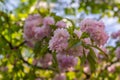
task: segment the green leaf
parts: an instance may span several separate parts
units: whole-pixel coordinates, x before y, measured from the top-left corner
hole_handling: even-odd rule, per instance
[[[54,19],[57,21],[55,22],[62,20],[63,18],[59,16],[54,16]]]
[[[74,35],[74,28],[76,27],[73,26],[71,26],[68,28],[67,29],[70,35]]]
[[[82,42],[78,41],[80,42],[78,42],[71,47],[77,47],[82,45]]]
[[[72,26],[70,26],[74,28],[73,29],[78,27],[75,27],[76,24],[73,22],[74,21],[68,18],[64,18],[67,19],[71,24],[72,22]]]
[[[108,60],[109,58],[109,56],[100,48],[96,46],[90,46],[93,47],[99,50],[101,54],[103,54]]]
[[[35,54],[38,54],[40,51],[42,43],[42,41],[38,41],[38,43],[37,41],[34,47],[34,50],[33,50]]]
[[[69,48],[73,47],[74,45],[74,47],[80,44],[81,44],[79,40],[77,39],[70,39],[69,42]]]
[[[48,49],[48,45],[44,45],[44,47],[43,45],[40,51],[40,55],[43,55],[47,53]]]
[[[89,34],[85,32],[83,32],[80,39],[88,38],[89,36]]]
[[[117,46],[120,46],[120,42],[118,40],[116,43]]]
[[[84,52],[84,54],[81,58],[80,56],[80,63],[83,64],[84,64],[86,60],[86,56]]]
[[[44,17],[48,15],[49,13],[50,12],[46,9],[41,7],[40,11],[39,9],[38,12],[39,14]]]
[[[89,48],[90,50],[90,51],[87,57],[91,70],[91,72],[94,72],[96,68],[96,57],[95,52],[91,49],[93,48]]]
[[[89,46],[90,53],[96,61],[96,58],[97,60],[96,54],[92,48],[90,47]]]
[[[66,8],[64,9],[65,13],[65,14],[70,15],[75,15],[75,9],[73,8]]]
[[[54,52],[52,53],[53,59],[53,67],[58,67],[58,64],[56,56],[56,52]]]

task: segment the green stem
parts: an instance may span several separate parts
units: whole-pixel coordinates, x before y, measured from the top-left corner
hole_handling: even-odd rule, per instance
[[[97,46],[91,45],[87,45],[93,47],[97,49],[103,53],[107,58],[109,58],[107,54],[100,48]]]
[[[57,71],[56,72],[60,73],[57,60],[56,55],[56,53],[54,51],[52,55],[53,55],[54,65],[55,63],[55,68],[58,68],[56,69]]]

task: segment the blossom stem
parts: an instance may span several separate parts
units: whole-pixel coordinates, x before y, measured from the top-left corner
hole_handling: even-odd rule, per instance
[[[101,49],[97,46],[91,45],[87,45],[93,47],[97,49],[103,53],[107,58],[109,58],[107,54]]]

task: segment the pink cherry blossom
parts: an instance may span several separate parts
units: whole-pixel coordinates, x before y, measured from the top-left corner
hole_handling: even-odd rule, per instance
[[[35,36],[34,36],[36,40],[41,40],[44,36],[45,38],[44,31],[43,27],[36,27],[35,30]]]
[[[118,38],[120,35],[120,30],[111,34],[111,37],[114,39]]]
[[[53,18],[51,17],[45,17],[43,21],[43,24],[49,25],[53,25],[55,22]]]
[[[27,16],[29,17],[25,20],[24,31],[24,35],[23,33],[24,39],[28,42],[26,44],[30,47],[34,47],[35,43],[39,40],[43,39],[44,37],[48,37],[50,35],[51,29],[49,25],[53,24],[54,23],[54,19],[50,17],[48,17],[44,18],[44,22],[43,19],[40,15],[36,14],[34,15]],[[42,26],[38,27],[39,25],[43,24]]]
[[[24,27],[24,34],[23,35],[25,40],[29,40],[34,38],[35,33],[34,29],[35,31],[35,26],[30,26],[28,27]]]
[[[47,53],[45,56],[40,59],[40,63],[43,68],[45,68],[51,65],[52,63],[52,59],[53,59],[51,54]]]
[[[91,67],[87,64],[86,64],[83,69],[84,72],[88,74],[90,74],[91,73],[90,68]]]
[[[66,23],[65,22],[61,20],[62,21],[58,21],[56,24],[57,27],[62,28],[66,28]]]
[[[68,45],[68,40],[70,35],[69,34],[67,30],[62,28],[60,29],[60,28],[54,31],[54,35],[49,42],[49,46],[50,50],[58,52],[60,52],[67,49]]]
[[[115,72],[115,65],[112,65],[108,67],[107,70],[112,73]]]
[[[62,54],[65,54],[73,56],[83,56],[83,49],[85,49],[81,46],[76,46],[78,47],[73,47],[69,49],[68,50],[61,53]],[[64,53],[64,52],[65,52],[66,53]]]
[[[86,32],[90,34],[90,38],[93,40],[94,40],[95,43],[99,45],[104,45],[107,41],[109,37],[105,31],[104,30],[105,26],[104,26],[103,22],[99,21],[97,21],[90,19],[86,19],[82,21],[80,27],[81,25],[81,31]]]
[[[32,64],[34,65],[38,65],[37,64],[39,60],[37,59],[33,59],[33,60]]]
[[[106,33],[102,31],[97,31],[99,32],[95,31],[92,33],[92,31],[90,37],[94,40],[96,44],[100,45],[104,45],[107,41],[109,37]]]
[[[35,14],[33,15],[29,15],[27,19],[25,21],[25,27],[33,26],[37,26],[41,24],[42,24],[43,20],[43,19],[39,14]]]
[[[27,42],[26,40],[26,45],[32,48],[34,47],[35,43],[36,42],[32,40],[28,40]]]
[[[82,20],[80,24],[81,28],[82,31],[86,31],[93,28],[102,28],[100,29],[104,30],[105,26],[103,22],[101,21],[97,21],[92,19],[86,18],[88,19],[84,19],[83,22]]]
[[[37,26],[41,24],[42,24],[42,18],[39,14],[36,14],[32,15],[28,16],[28,17],[25,21],[24,30],[24,34],[23,35],[24,39],[28,42],[26,44],[31,47],[33,47],[35,43],[34,39],[35,41],[35,38],[34,37],[36,33],[35,31],[36,27]]]
[[[67,55],[57,54],[57,59],[59,66],[60,70],[62,71],[66,70],[70,70],[72,68],[76,65],[78,60],[77,57]]]
[[[78,36],[76,37],[80,38],[82,34],[81,30],[74,30],[74,33]]]
[[[40,40],[44,38],[45,37],[47,37],[50,33],[51,31],[50,26],[46,25],[41,26],[43,27],[36,27],[35,30],[35,36],[34,36],[36,40]]]
[[[64,73],[59,73],[61,74],[57,74],[54,78],[53,80],[66,80],[66,77]]]
[[[92,44],[90,38],[85,38],[84,37],[83,42],[85,42],[85,44]]]
[[[115,52],[116,52],[116,56],[119,60],[120,58],[120,47],[118,47]]]

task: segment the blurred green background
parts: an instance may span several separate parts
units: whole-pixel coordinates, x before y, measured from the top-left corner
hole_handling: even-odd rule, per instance
[[[76,26],[77,27],[78,26],[80,21],[85,18],[93,18],[97,20],[103,20],[106,26],[107,26],[106,29],[107,33],[111,34],[111,33],[120,29],[119,25],[120,19],[120,0],[0,0],[0,80],[51,80],[55,73],[54,73],[50,70],[43,70],[39,68],[35,67],[31,65],[33,60],[34,54],[33,50],[30,48],[29,48],[24,45],[23,32],[23,28],[25,19],[31,14],[39,13],[39,12],[45,16],[50,14],[53,13],[54,13],[59,16],[67,18],[72,19]],[[73,72],[66,73],[69,80],[74,80],[75,77],[78,77],[78,80],[81,80],[84,76],[82,71],[77,74]],[[118,73],[117,71],[114,75],[110,74],[107,74],[106,70],[103,74],[105,75],[99,75],[105,78],[104,79],[107,77],[105,76],[109,76],[107,80],[114,80],[116,76],[117,79],[119,77],[117,76],[120,71],[120,69],[118,69]],[[108,41],[108,44],[114,45],[115,44],[110,42],[112,41]],[[94,76],[97,75],[96,73]],[[94,79],[92,80],[97,80],[95,79]],[[104,80],[102,79],[101,79],[99,80]]]

